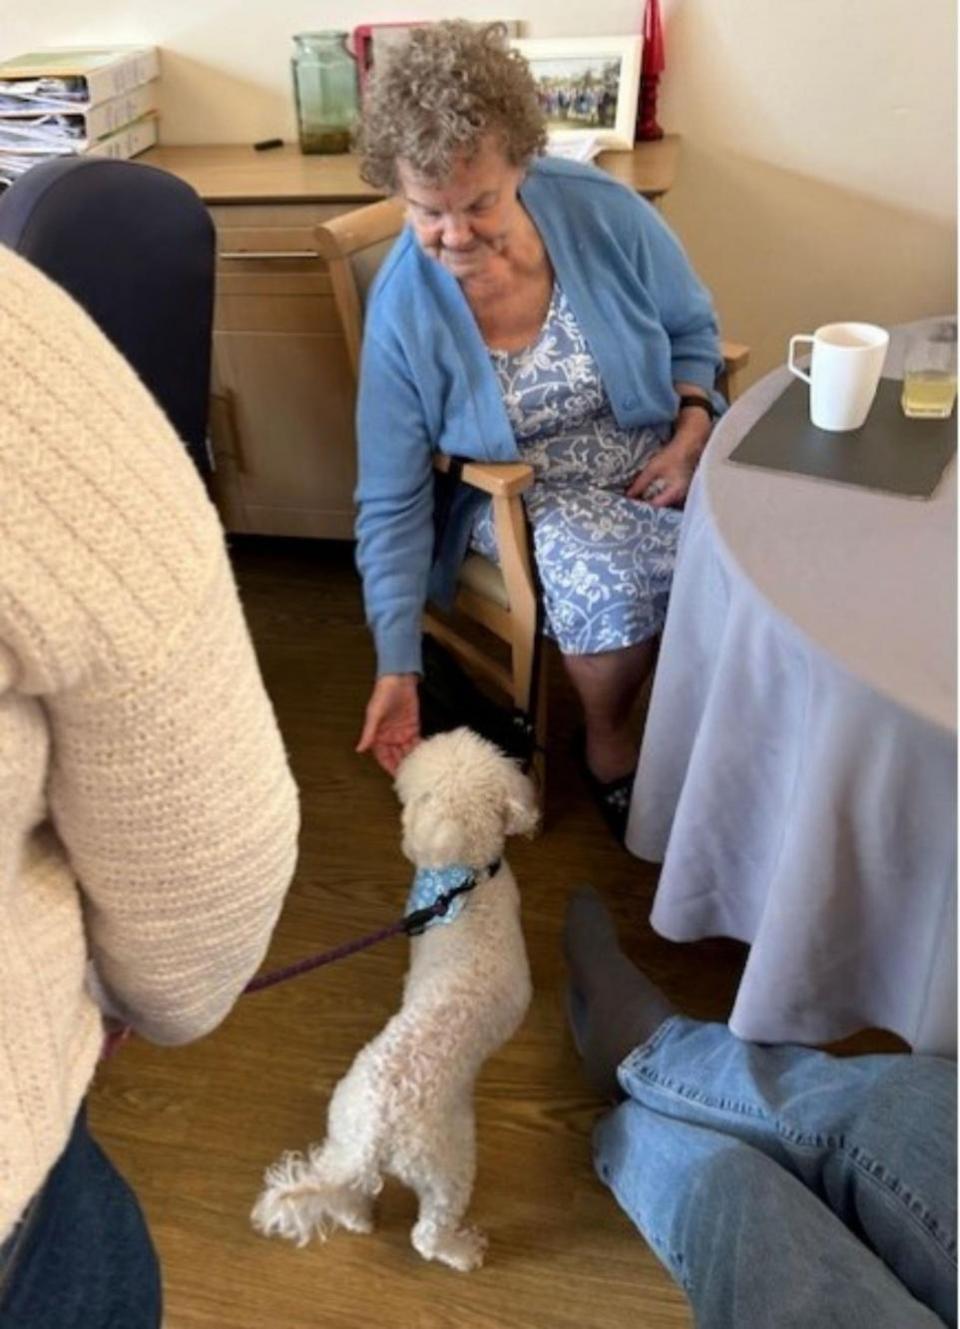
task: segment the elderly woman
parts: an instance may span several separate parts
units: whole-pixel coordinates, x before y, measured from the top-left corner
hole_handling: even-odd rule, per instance
[[[557,641],[584,711],[583,769],[614,830],[621,832],[637,751],[629,725],[632,704],[650,669],[668,598],[683,500],[720,400],[711,395],[721,361],[712,303],[669,230],[649,204],[596,168],[544,156],[545,130],[533,77],[522,58],[509,50],[502,25],[473,26],[457,20],[416,31],[376,78],[365,103],[360,142],[364,178],[404,199],[409,223],[379,273],[367,312],[359,392],[358,560],[379,662],[359,746],[391,771],[419,738],[420,617],[428,593],[442,603],[451,600],[458,568],[468,547],[496,557],[488,500],[460,497],[434,551],[432,452],[436,451],[486,461],[526,461],[534,467],[536,481],[525,496],[544,599],[546,632]]]

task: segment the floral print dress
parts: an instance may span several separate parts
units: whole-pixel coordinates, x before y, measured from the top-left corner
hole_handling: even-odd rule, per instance
[[[664,623],[682,513],[625,497],[625,490],[665,439],[655,429],[624,429],[616,422],[595,361],[562,290],[556,283],[547,316],[536,342],[518,352],[490,351],[522,460],[534,467],[535,482],[524,495],[544,599],[545,629],[565,654],[601,653],[640,643],[658,634]],[[487,503],[477,513],[471,535],[471,548],[495,561],[497,557],[491,506]]]

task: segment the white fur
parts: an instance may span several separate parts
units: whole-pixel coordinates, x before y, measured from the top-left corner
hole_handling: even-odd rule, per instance
[[[329,1106],[326,1141],[303,1155],[287,1153],[266,1170],[264,1188],[251,1215],[254,1226],[267,1235],[281,1235],[304,1245],[313,1234],[323,1239],[338,1225],[355,1232],[371,1232],[373,1201],[386,1174],[396,1177],[416,1191],[420,1207],[411,1242],[421,1255],[466,1272],[481,1265],[486,1242],[480,1231],[463,1225],[475,1173],[473,1085],[484,1060],[513,1035],[526,1013],[532,991],[519,914],[519,894],[510,868],[503,862],[495,876],[478,884],[455,922],[435,925],[412,943],[402,1008],[361,1052],[336,1088]],[[403,807],[403,852],[418,868],[463,864],[480,870],[501,856],[506,836],[533,833],[538,818],[531,784],[497,748],[465,728],[423,741],[400,766],[395,786]]]

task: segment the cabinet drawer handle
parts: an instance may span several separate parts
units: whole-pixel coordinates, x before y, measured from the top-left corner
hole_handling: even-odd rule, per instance
[[[271,251],[264,250],[260,251],[222,251],[219,257],[224,260],[239,261],[266,260],[308,259],[320,259],[320,254],[314,250],[299,250]]]

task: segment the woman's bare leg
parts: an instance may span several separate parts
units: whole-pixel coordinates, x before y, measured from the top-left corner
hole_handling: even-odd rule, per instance
[[[593,774],[601,781],[608,782],[632,773],[637,761],[637,743],[630,730],[630,720],[632,709],[641,688],[652,670],[655,656],[655,641],[649,640],[633,646],[597,654],[563,656],[564,664],[578,694],[584,713],[586,733],[586,759]]]

